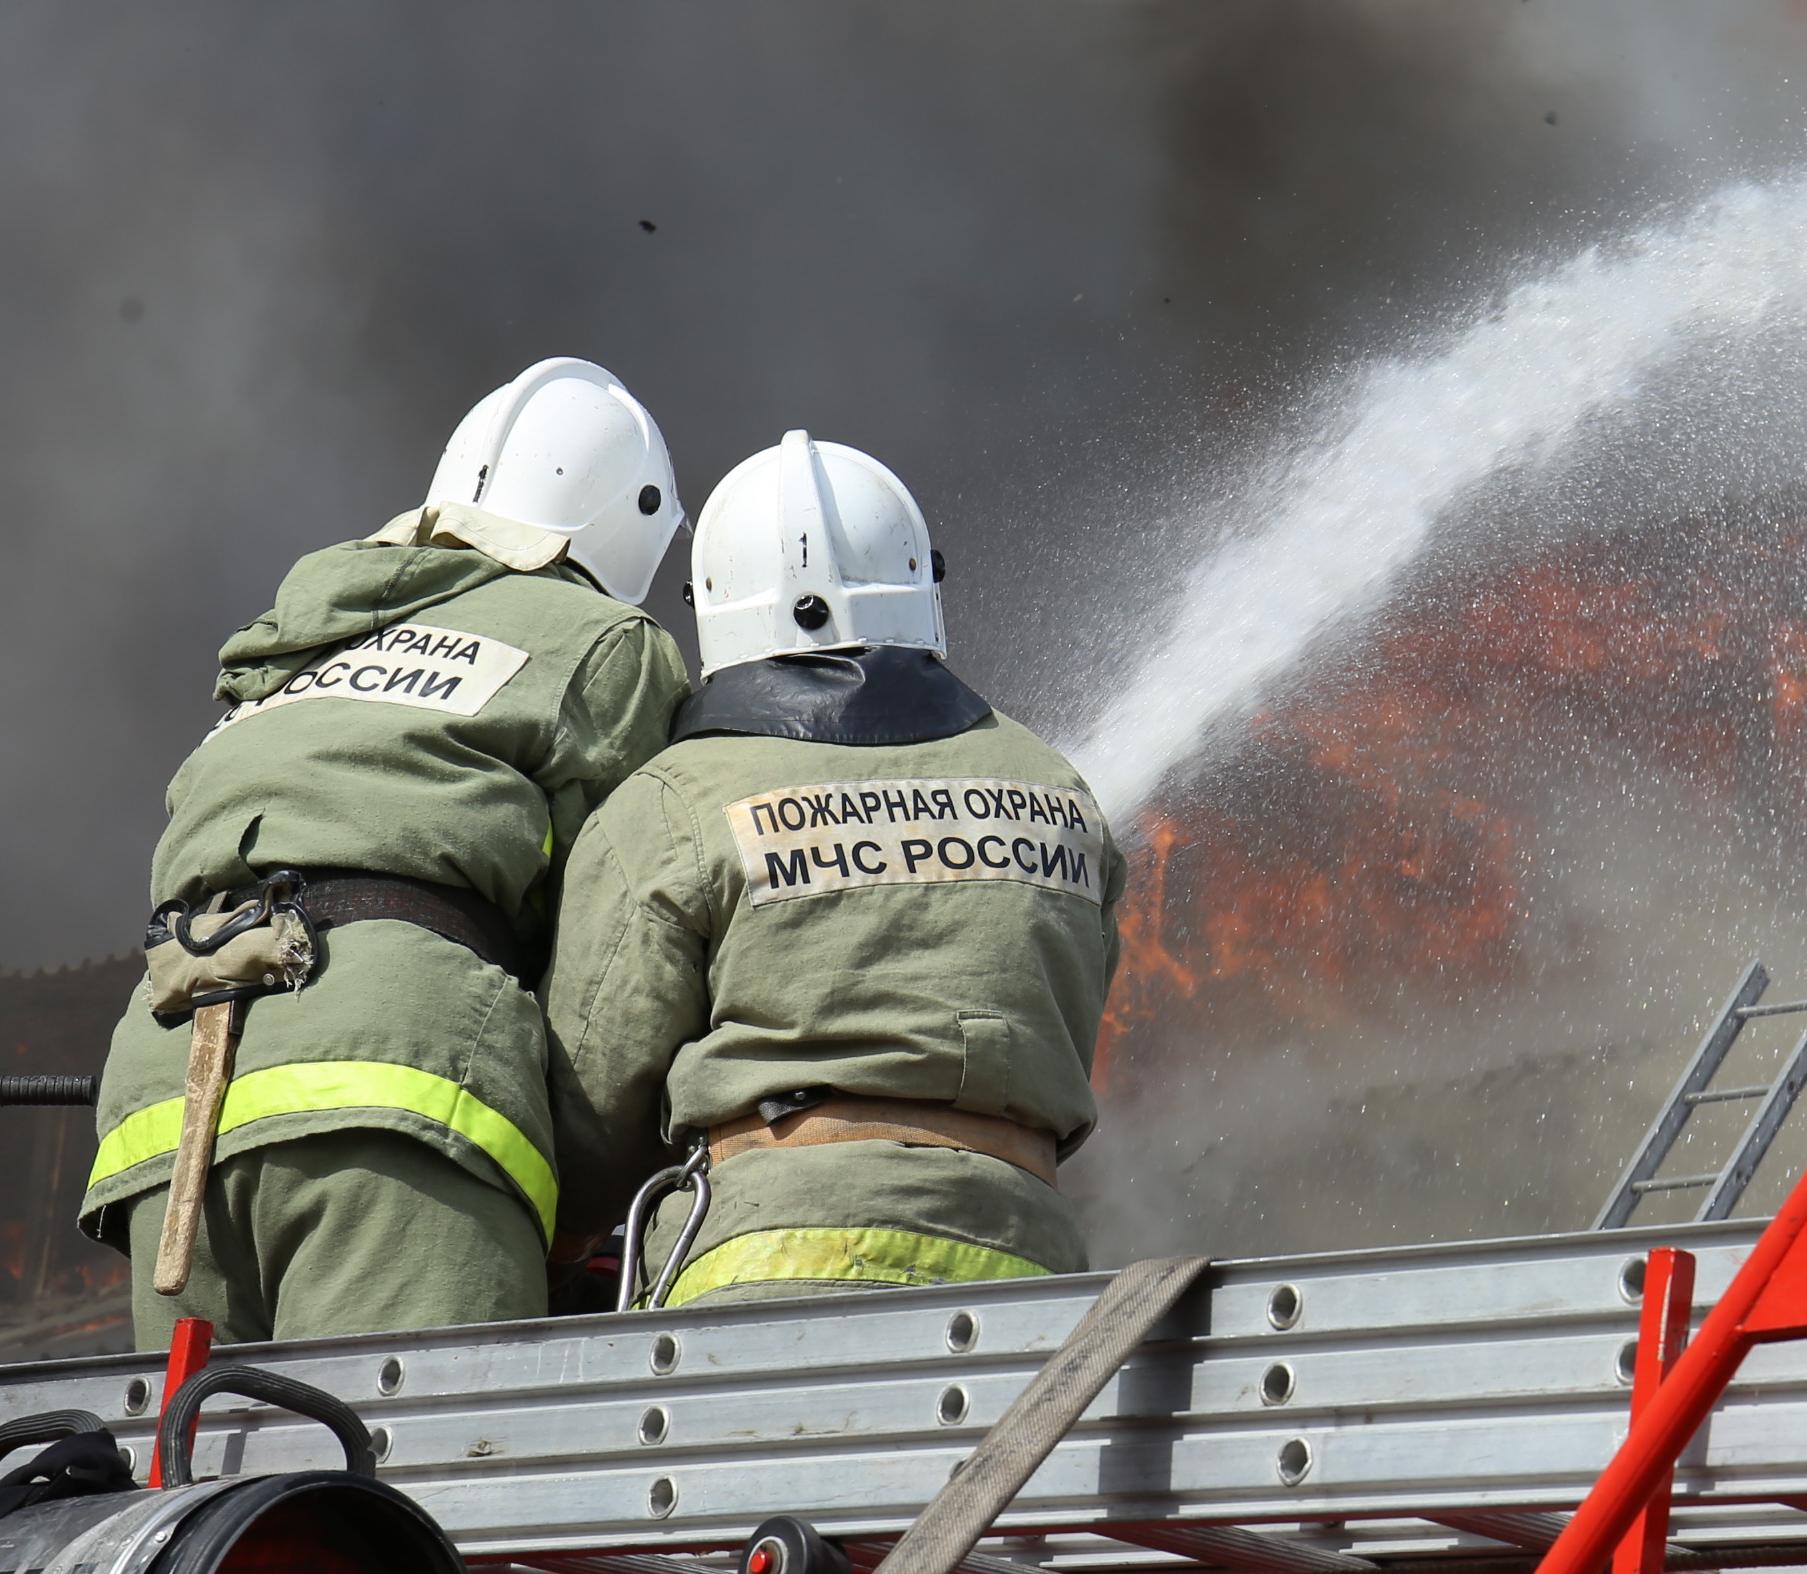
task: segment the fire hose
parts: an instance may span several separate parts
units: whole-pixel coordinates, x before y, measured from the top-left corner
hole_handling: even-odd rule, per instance
[[[91,1075],[0,1075],[0,1106],[91,1106],[96,1102],[98,1079]]]

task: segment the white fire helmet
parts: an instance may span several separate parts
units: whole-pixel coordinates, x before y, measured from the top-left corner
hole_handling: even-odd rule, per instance
[[[457,426],[433,477],[425,503],[463,503],[570,538],[569,556],[593,574],[613,597],[636,605],[644,598],[671,538],[684,519],[665,442],[650,415],[610,372],[585,360],[561,356],[539,362],[481,400]]]
[[[778,655],[857,647],[896,646],[946,654],[937,565],[921,510],[899,478],[864,452],[793,430],[780,443],[743,461],[716,486],[700,513],[693,547],[691,588],[704,678],[721,668]]]

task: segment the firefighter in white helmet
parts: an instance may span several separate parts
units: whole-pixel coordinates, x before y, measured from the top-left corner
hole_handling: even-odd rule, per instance
[[[153,856],[149,975],[117,1028],[100,1094],[98,1155],[81,1215],[86,1230],[131,1252],[138,1340],[159,1343],[177,1315],[205,1315],[227,1342],[412,1327],[544,1313],[545,1255],[558,1205],[542,1021],[532,992],[543,966],[548,908],[579,826],[612,789],[662,746],[688,681],[673,641],[637,607],[682,516],[666,446],[649,414],[608,371],[581,359],[544,360],[482,400],[456,428],[424,500],[371,536],[308,554],[283,579],[273,609],[226,640],[216,694],[226,708],[172,781],[169,824]],[[207,1132],[214,1144],[193,1260],[178,1294],[153,1293],[183,1115],[190,1022],[230,1001],[237,1067]]]
[[[916,502],[894,474],[866,454],[795,431],[729,473],[703,508],[694,545],[692,586],[705,683],[680,711],[671,747],[628,779],[588,824],[573,851],[546,990],[565,1229],[596,1232],[620,1216],[641,1176],[674,1157],[707,1170],[714,1201],[682,1260],[663,1275],[692,1196],[667,1197],[648,1236],[645,1284],[677,1305],[704,1295],[749,1298],[831,1289],[1025,1276],[1083,1268],[1085,1246],[1055,1169],[1095,1124],[1088,1070],[1114,961],[1123,861],[1083,780],[1059,753],[993,708],[946,667],[937,555]]]

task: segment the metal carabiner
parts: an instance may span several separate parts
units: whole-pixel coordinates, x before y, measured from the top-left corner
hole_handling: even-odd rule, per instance
[[[677,1189],[694,1191],[694,1198],[689,1214],[676,1239],[666,1262],[647,1299],[648,1308],[661,1307],[684,1264],[704,1222],[712,1200],[712,1187],[708,1176],[709,1160],[707,1147],[700,1144],[683,1166],[685,1174]]]
[[[646,1225],[654,1202],[666,1192],[688,1190],[696,1194],[690,1212],[644,1305],[651,1310],[661,1306],[704,1222],[713,1195],[707,1173],[709,1163],[707,1146],[700,1143],[683,1163],[662,1168],[646,1181],[633,1198],[625,1223],[616,1308],[621,1313],[633,1308],[634,1288],[641,1274]]]
[[[156,916],[174,915],[167,927],[188,954],[203,957],[213,955],[238,936],[268,921],[275,906],[298,912],[297,903],[307,883],[298,871],[281,868],[260,881],[258,898],[244,904],[230,920],[205,939],[195,939],[190,928],[194,915],[183,903],[166,903]]]
[[[631,1310],[635,1287],[640,1273],[646,1217],[654,1200],[665,1192],[674,1188],[683,1175],[683,1164],[678,1164],[656,1171],[636,1193],[630,1205],[625,1223],[619,1270],[616,1312]]]

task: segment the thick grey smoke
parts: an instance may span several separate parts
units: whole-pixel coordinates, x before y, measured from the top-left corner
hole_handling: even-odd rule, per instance
[[[266,607],[282,568],[302,550],[366,531],[417,499],[450,426],[476,396],[541,354],[583,352],[613,366],[661,414],[693,510],[729,465],[796,423],[879,451],[921,490],[956,562],[955,619],[970,626],[973,590],[999,566],[1004,500],[1037,487],[1027,442],[1083,406],[1091,356],[1117,361],[1118,318],[1153,244],[1150,199],[1163,158],[1132,39],[1112,11],[1071,5],[1053,29],[1039,4],[891,8],[840,4],[547,6],[325,4],[291,11],[203,0],[174,9],[109,11],[105,25],[49,3],[11,6],[0,17],[0,183],[9,239],[0,262],[7,368],[0,386],[13,518],[4,599],[9,750],[5,869],[13,900],[0,921],[0,957],[18,967],[129,947],[138,930],[162,784],[208,721],[213,655],[224,633]],[[674,560],[652,603],[677,628],[683,621]]]
[[[792,424],[874,449],[914,485],[948,553],[956,665],[1044,729],[1080,733],[1146,626],[1149,564],[1181,572],[1216,528],[1188,504],[1307,410],[1317,381],[1416,322],[1495,289],[1516,265],[1736,176],[1761,177],[1800,159],[1807,24],[1786,0],[1341,0],[920,1],[907,7],[832,0],[641,0],[604,7],[326,1],[298,9],[213,1],[95,12],[24,0],[0,11],[0,321],[8,351],[0,401],[12,510],[1,590],[8,731],[0,963],[24,968],[133,945],[164,780],[209,721],[213,653],[225,632],[265,608],[283,567],[304,549],[366,531],[417,499],[446,432],[476,395],[544,353],[590,354],[615,368],[661,415],[693,511],[721,472]],[[674,561],[651,604],[681,627]]]
[[[93,17],[29,0],[0,15],[0,192],[8,217],[0,306],[9,353],[0,395],[13,503],[12,570],[0,587],[8,641],[7,882],[0,957],[17,967],[122,949],[134,940],[161,785],[208,719],[211,657],[223,633],[263,608],[284,565],[302,549],[364,531],[414,499],[452,422],[473,397],[535,356],[575,349],[613,364],[662,414],[693,508],[729,464],[796,422],[881,451],[921,492],[954,560],[949,613],[965,668],[1038,720],[1091,707],[1090,665],[1124,646],[1136,609],[1112,604],[1113,563],[1158,536],[1200,454],[1233,454],[1314,358],[1360,347],[1402,315],[1494,278],[1500,254],[1580,231],[1602,210],[1779,156],[1788,54],[1801,44],[1784,5],[1741,4],[1736,27],[1684,4],[1254,4],[935,3],[900,8],[806,0],[728,8],[687,0],[593,8],[405,4],[246,8],[215,0]],[[1179,516],[1162,548],[1188,552],[1202,523]],[[681,624],[673,564],[653,604]]]

